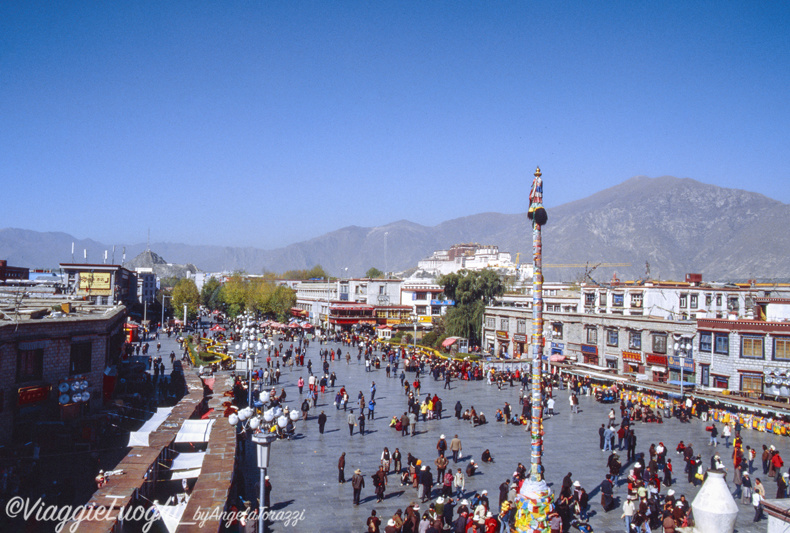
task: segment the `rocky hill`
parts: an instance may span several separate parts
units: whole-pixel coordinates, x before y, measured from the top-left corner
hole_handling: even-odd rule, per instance
[[[593,276],[604,281],[616,271],[621,279],[644,277],[649,262],[651,278],[660,279],[683,279],[686,272],[701,272],[706,280],[790,278],[790,262],[786,260],[790,237],[783,229],[790,226],[790,206],[759,194],[700,183],[692,179],[637,177],[583,199],[548,209],[549,221],[544,230],[544,263],[630,263],[632,267],[612,269],[599,268]],[[447,221],[431,228],[404,220],[373,228],[350,226],[298,243],[274,250],[251,248],[154,243],[150,247],[173,262],[192,263],[207,271],[242,269],[255,274],[265,270],[278,272],[321,264],[331,275],[361,275],[372,266],[393,272],[408,269],[437,249],[447,248],[455,243],[472,242],[498,245],[502,251],[521,254],[521,262],[531,262],[531,231],[525,214],[484,213]],[[89,249],[89,259],[97,260],[108,246],[88,240],[77,240],[65,233],[43,233],[8,228],[0,230],[0,258],[7,258],[12,266],[51,267],[70,259],[71,241],[77,241],[76,250]],[[574,280],[581,270],[558,268],[546,270],[547,280]],[[547,179],[544,183],[544,198],[550,207],[552,190],[563,185]],[[129,254],[145,251],[145,244],[125,245]],[[524,189],[525,207],[528,191]]]

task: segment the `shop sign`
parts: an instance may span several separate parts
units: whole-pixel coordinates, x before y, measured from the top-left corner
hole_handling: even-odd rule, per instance
[[[678,356],[673,356],[669,355],[667,358],[667,365],[670,369],[680,371],[681,367],[681,358]],[[687,358],[682,358],[683,366],[683,372],[694,373],[695,369],[695,365],[693,359]]]
[[[432,299],[431,301],[431,305],[434,306],[454,306],[455,304],[454,300],[444,300]]]
[[[527,339],[525,334],[513,334],[513,340],[516,342],[524,343],[528,340]]]
[[[583,344],[581,346],[581,350],[583,354],[588,355],[598,355],[598,347],[593,345],[589,345]]]
[[[552,342],[551,344],[551,348],[553,349],[564,350],[564,343],[558,343]]]
[[[100,273],[86,272],[81,272],[79,275],[79,285],[78,289],[80,293],[83,293],[97,295],[111,295],[111,273],[99,272]]]
[[[507,331],[498,331],[500,330],[496,331],[496,338],[501,341],[508,341],[509,337]]]
[[[647,354],[646,357],[647,364],[651,365],[666,366],[667,364],[667,356],[663,355],[655,354]]]
[[[641,353],[637,352],[626,351],[622,351],[623,360],[631,362],[640,363],[641,365],[642,359]]]
[[[46,400],[49,396],[51,387],[47,385],[43,386],[26,387],[18,389],[18,406],[36,403]]]

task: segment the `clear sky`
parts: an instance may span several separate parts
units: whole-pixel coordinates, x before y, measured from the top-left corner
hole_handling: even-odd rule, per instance
[[[145,242],[149,226],[152,241],[273,247],[311,238],[348,225],[376,226],[402,219],[428,225],[480,212],[525,213],[531,175],[537,164],[543,170],[545,204],[552,206],[579,199],[637,175],[690,177],[706,183],[752,190],[790,204],[790,2],[533,2],[387,2],[29,2],[0,3],[0,226],[63,232],[112,244]]]

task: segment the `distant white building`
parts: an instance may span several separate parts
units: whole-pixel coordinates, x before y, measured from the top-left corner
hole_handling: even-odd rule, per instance
[[[153,303],[156,295],[157,285],[157,277],[152,268],[150,267],[139,267],[134,270],[137,274],[137,299],[140,304],[148,303],[149,304]]]
[[[476,243],[454,245],[448,250],[437,250],[428,258],[418,262],[418,270],[428,273],[436,277],[457,272],[463,269],[468,270],[477,270],[492,269],[501,274],[515,276],[520,280],[532,276],[532,265],[519,265],[513,262],[511,254],[507,252],[500,252],[498,246],[488,245],[480,245]]]

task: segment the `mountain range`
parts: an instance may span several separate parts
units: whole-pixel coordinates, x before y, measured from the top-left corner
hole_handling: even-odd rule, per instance
[[[639,176],[580,200],[548,209],[549,220],[543,231],[544,263],[563,264],[631,263],[631,267],[597,268],[592,277],[604,282],[616,272],[620,279],[649,278],[681,281],[688,272],[702,273],[705,280],[790,279],[790,235],[780,229],[790,227],[790,206],[757,193],[705,184],[688,178]],[[500,250],[520,254],[521,263],[532,262],[532,233],[526,214],[482,213],[447,221],[431,227],[403,220],[377,227],[348,226],[308,240],[275,249],[152,242],[149,248],[172,263],[193,264],[204,271],[243,270],[252,273],[310,268],[318,263],[334,276],[359,276],[374,266],[384,271],[402,271],[413,267],[435,250],[449,248],[452,244],[473,242],[499,246]],[[0,228],[0,258],[8,259],[8,265],[50,269],[62,262],[70,262],[72,241],[77,252],[76,261],[83,261],[82,249],[88,249],[88,262],[101,263],[111,246],[88,239],[77,239],[65,233]],[[569,281],[578,279],[584,268],[546,268],[545,279]],[[121,262],[122,247],[130,258],[146,250],[146,243],[116,245],[115,260]]]

